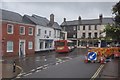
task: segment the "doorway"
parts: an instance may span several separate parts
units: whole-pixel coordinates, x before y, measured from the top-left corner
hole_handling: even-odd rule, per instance
[[[25,40],[20,40],[19,43],[19,57],[24,57],[25,55]]]

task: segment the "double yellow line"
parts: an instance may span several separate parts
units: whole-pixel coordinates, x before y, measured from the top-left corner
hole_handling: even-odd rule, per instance
[[[100,66],[93,76],[92,76],[90,80],[94,80],[98,75],[104,66],[104,64],[100,65]]]

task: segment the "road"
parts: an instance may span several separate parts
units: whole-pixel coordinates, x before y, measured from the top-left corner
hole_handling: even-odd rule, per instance
[[[85,77],[89,78],[92,77],[92,76],[99,67],[101,65],[97,63],[98,64],[85,64],[84,61],[84,55],[86,54],[87,50],[88,49],[75,49],[75,50],[69,53],[62,53],[60,54],[53,51],[49,52],[42,52],[38,53],[33,56],[25,58],[23,58],[16,60],[18,67],[19,65],[22,69],[22,73],[17,76],[17,78],[30,77],[35,74],[38,74],[38,76],[32,76],[32,77],[41,78],[45,78],[49,77],[54,78],[54,74],[57,78],[61,77],[62,78],[66,77],[67,78],[73,77],[78,78]],[[67,67],[70,66],[72,67]],[[37,73],[39,72],[40,74]],[[76,69],[73,69],[74,68]],[[48,71],[45,71],[46,70]],[[70,74],[67,74],[68,73]],[[46,75],[43,75],[44,74]]]

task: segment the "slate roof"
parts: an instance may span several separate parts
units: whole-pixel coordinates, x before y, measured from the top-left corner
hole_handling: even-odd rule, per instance
[[[22,16],[19,14],[15,12],[4,10],[0,9],[2,12],[2,20],[6,20],[11,21],[18,22],[22,23],[23,21],[22,20]]]
[[[2,12],[2,18],[1,16],[2,20],[4,20],[16,22],[28,24],[30,24],[34,25],[34,23],[32,22],[28,22],[30,21],[25,20],[25,18],[18,13],[6,10],[0,9],[1,14]]]
[[[82,25],[88,25],[92,24],[90,25],[95,24],[100,24],[100,20],[98,19],[90,19],[88,20],[81,20],[81,22],[77,21],[79,20],[67,21],[62,23],[61,26],[66,25],[78,25],[80,23]],[[113,23],[113,18],[103,18],[102,20],[102,24],[106,24],[111,23],[109,24]]]
[[[60,29],[61,30],[62,29],[57,22],[53,22],[55,23],[51,26],[55,29]]]
[[[40,25],[46,27],[51,27],[55,29],[61,29],[61,28],[57,22],[53,22],[55,23],[51,26],[49,25],[49,21],[50,22],[47,18],[36,15],[28,16],[30,15],[24,15],[24,17],[26,17],[30,19],[31,21],[37,25]]]

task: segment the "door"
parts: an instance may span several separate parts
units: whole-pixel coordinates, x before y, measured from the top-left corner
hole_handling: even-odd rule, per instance
[[[25,55],[25,40],[20,40],[19,43],[19,55],[20,57],[24,57]]]

